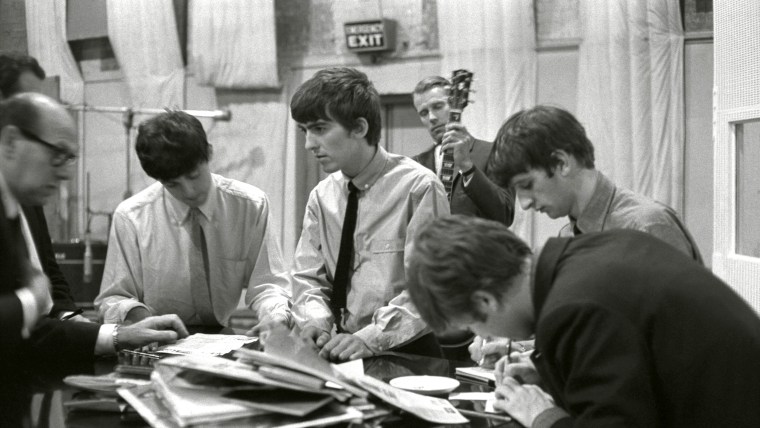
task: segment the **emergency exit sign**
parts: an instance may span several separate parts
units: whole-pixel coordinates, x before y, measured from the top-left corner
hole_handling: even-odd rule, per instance
[[[393,22],[385,19],[379,20],[345,23],[344,26],[347,46],[350,51],[359,52],[365,52],[382,51],[390,49],[392,45],[393,31]]]

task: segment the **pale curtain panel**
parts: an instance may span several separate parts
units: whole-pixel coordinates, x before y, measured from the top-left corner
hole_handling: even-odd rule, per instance
[[[28,51],[30,55],[36,58],[48,76],[58,75],[60,79],[60,97],[63,102],[70,104],[82,104],[84,97],[84,84],[76,62],[67,43],[66,28],[66,0],[40,1],[26,0],[26,16]]]
[[[532,107],[536,101],[537,54],[536,50],[533,0],[481,0],[473,1],[439,0],[437,4],[441,55],[441,74],[448,79],[454,69],[464,68],[474,72],[474,104],[468,106],[463,114],[463,122],[476,138],[493,141],[502,123],[511,115],[523,109]],[[515,220],[511,228],[514,232],[533,245],[532,214],[522,210],[517,206]]]
[[[579,51],[578,115],[595,147],[596,166],[618,185],[646,195],[666,204],[681,212],[683,188],[684,114],[683,65],[683,34],[678,0],[638,0],[612,1],[580,0],[583,39]]]
[[[132,107],[153,108],[183,108],[184,72],[172,0],[107,0],[107,15],[108,33],[115,55],[124,74],[132,101]]]
[[[245,88],[250,89],[278,87],[275,19],[274,2],[270,0],[191,0],[189,6],[189,37],[190,58],[189,63],[199,83],[220,88]]]

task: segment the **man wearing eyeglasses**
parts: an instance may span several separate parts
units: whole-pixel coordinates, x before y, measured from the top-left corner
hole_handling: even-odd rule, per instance
[[[74,315],[77,308],[71,293],[69,285],[56,260],[43,207],[39,206],[23,205],[22,211],[37,249],[38,256],[44,273],[52,284],[53,307],[48,316],[60,319],[67,319],[74,321],[89,322],[89,320],[81,315]],[[35,58],[21,53],[14,52],[0,53],[0,99],[8,98],[18,93],[31,92],[41,92],[43,87],[46,73]],[[67,155],[61,152],[59,162],[75,163],[73,155],[69,156],[67,160],[62,159]]]
[[[170,342],[187,335],[187,330],[177,316],[171,315],[150,318],[130,326],[62,321],[45,317],[52,305],[48,279],[42,272],[35,243],[30,234],[28,224],[21,212],[21,205],[41,205],[56,192],[60,181],[69,179],[73,173],[72,164],[78,150],[74,124],[67,111],[54,100],[41,94],[23,93],[0,102],[0,363],[0,426],[16,426],[18,421],[9,418],[19,410],[12,403],[22,405],[18,397],[24,395],[15,390],[29,385],[23,377],[33,364],[54,365],[67,361],[76,362],[91,361],[95,355],[113,354],[120,349],[140,347],[153,342]]]

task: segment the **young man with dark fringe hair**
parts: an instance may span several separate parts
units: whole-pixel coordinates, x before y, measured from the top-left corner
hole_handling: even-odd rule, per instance
[[[327,176],[310,193],[304,218],[302,234],[296,250],[292,275],[294,307],[293,313],[303,336],[321,348],[321,355],[335,362],[366,357],[388,350],[440,356],[438,344],[426,324],[421,320],[404,289],[406,252],[416,231],[432,219],[449,213],[445,192],[435,174],[408,158],[388,153],[379,145],[381,122],[379,94],[363,72],[349,68],[333,68],[320,71],[298,88],[291,101],[291,114],[305,136],[305,148],[314,155]]]
[[[138,131],[136,151],[144,171],[157,182],[121,203],[115,211],[100,294],[95,301],[101,318],[109,322],[131,323],[153,314],[175,313],[188,325],[211,326],[228,326],[231,313],[237,309],[241,294],[245,290],[245,305],[256,312],[260,327],[275,323],[290,325],[289,285],[278,241],[272,232],[268,198],[264,192],[254,186],[210,173],[209,164],[213,152],[200,120],[184,112],[174,111],[160,114],[141,123]]]

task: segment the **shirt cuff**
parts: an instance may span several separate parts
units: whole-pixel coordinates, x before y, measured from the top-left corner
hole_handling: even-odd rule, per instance
[[[551,427],[557,422],[562,419],[570,418],[570,415],[562,409],[558,407],[551,407],[538,415],[534,420],[530,428],[542,428]]]
[[[104,355],[112,355],[116,353],[113,343],[112,332],[116,328],[116,324],[103,324],[100,328],[98,334],[95,346],[95,355],[101,356]]]
[[[35,298],[32,292],[26,288],[16,289],[15,292],[22,306],[23,318],[23,322],[21,332],[22,338],[27,339],[29,338],[31,329],[35,324],[37,320],[38,310]]]
[[[353,334],[361,339],[370,350],[375,354],[385,351],[393,347],[391,341],[391,337],[382,330],[376,324],[370,324],[356,332]]]

